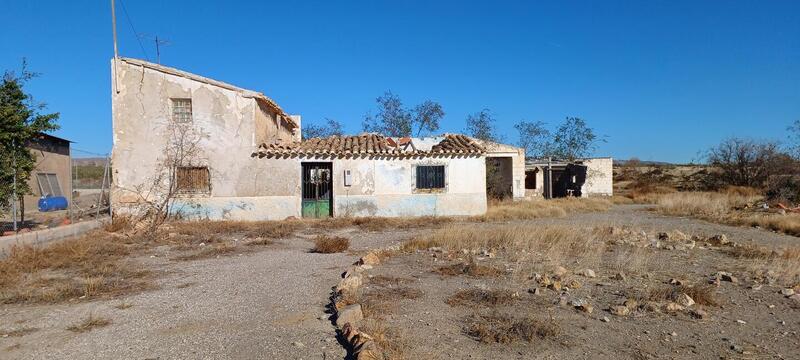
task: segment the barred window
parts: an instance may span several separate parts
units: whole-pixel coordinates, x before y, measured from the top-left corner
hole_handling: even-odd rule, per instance
[[[180,98],[172,99],[172,111],[173,121],[180,123],[192,122],[192,103],[191,99]]]
[[[178,193],[190,194],[205,193],[210,193],[210,177],[208,167],[178,167],[176,170],[176,186]]]
[[[445,186],[445,166],[441,165],[435,166],[416,166],[416,189],[443,189]]]
[[[49,196],[63,196],[63,194],[59,184],[57,175],[53,173],[37,173],[37,178],[40,192],[40,196],[46,197]]]

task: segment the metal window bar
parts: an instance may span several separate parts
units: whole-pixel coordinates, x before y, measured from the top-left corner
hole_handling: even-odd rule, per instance
[[[416,171],[417,178],[416,181],[418,189],[440,189],[445,187],[445,167],[441,165],[437,166],[417,166]]]
[[[179,193],[206,193],[210,192],[210,177],[208,167],[178,167],[176,170],[176,185]]]
[[[172,113],[174,122],[182,123],[191,122],[192,120],[192,103],[191,99],[172,99]]]
[[[52,173],[37,173],[37,179],[39,186],[40,194],[42,197],[53,196],[63,196],[63,195],[58,179],[57,175]]]

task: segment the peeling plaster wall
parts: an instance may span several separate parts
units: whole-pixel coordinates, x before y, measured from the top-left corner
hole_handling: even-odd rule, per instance
[[[580,162],[587,167],[587,179],[581,190],[583,196],[613,196],[613,158],[594,158],[592,159],[585,159]]]
[[[441,216],[476,215],[485,213],[487,207],[485,189],[485,158],[481,156],[451,158],[445,157],[404,159],[388,158],[369,158],[333,160],[334,201],[335,216]],[[415,165],[445,165],[446,187],[442,192],[425,193],[415,189],[416,180]],[[352,186],[344,186],[344,170],[351,170]]]
[[[226,199],[238,197],[248,198],[260,196],[296,196],[299,192],[299,167],[296,161],[260,161],[250,158],[258,143],[257,135],[279,139],[288,137],[276,128],[268,129],[268,124],[255,125],[260,121],[272,119],[273,127],[275,115],[259,108],[255,99],[244,96],[239,92],[222,88],[184,77],[168,74],[149,68],[118,61],[118,93],[112,93],[113,135],[113,189],[111,200],[115,211],[124,210],[126,205],[135,204],[141,192],[132,190],[150,185],[157,174],[163,150],[168,143],[167,127],[171,119],[171,98],[192,98],[192,124],[198,132],[204,136],[200,143],[202,154],[195,165],[208,166],[211,178],[211,194],[184,200],[198,204],[207,203],[220,209],[208,212],[212,215],[223,213],[229,207],[236,213],[236,206],[222,206]],[[267,204],[268,198],[256,203],[285,212],[284,201],[275,197],[275,206]]]
[[[114,169],[111,202],[116,213],[136,205],[140,194],[132,190],[152,182],[169,138],[166,132],[171,116],[171,98],[192,98],[192,125],[205,136],[201,142],[202,154],[195,166],[208,166],[211,178],[211,194],[178,198],[171,212],[190,219],[274,220],[301,216],[301,167],[303,162],[332,162],[334,216],[480,215],[486,212],[485,156],[475,156],[419,158],[352,157],[342,158],[255,158],[250,156],[261,142],[292,140],[296,134],[281,128],[288,124],[275,124],[275,115],[259,106],[255,99],[243,96],[240,92],[219,87],[185,77],[168,74],[142,66],[118,61],[118,93],[112,92],[113,140],[112,164]],[[415,190],[415,166],[421,164],[446,165],[446,189],[438,192],[422,192]],[[352,186],[344,186],[344,169],[352,170]],[[518,186],[524,190],[524,172]]]

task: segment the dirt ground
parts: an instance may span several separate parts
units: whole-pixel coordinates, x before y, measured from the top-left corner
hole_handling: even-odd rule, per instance
[[[727,255],[721,247],[701,245],[689,250],[654,250],[655,258],[639,273],[629,273],[620,281],[614,268],[596,267],[596,278],[574,274],[585,267],[579,263],[562,263],[568,272],[562,278],[564,285],[575,279],[582,286],[559,292],[540,284],[517,263],[502,255],[449,253],[438,248],[394,256],[369,271],[368,276],[394,284],[366,283],[365,290],[396,286],[418,290],[417,296],[384,298],[377,319],[386,329],[390,343],[398,344],[405,359],[628,358],[800,358],[800,305],[778,292],[787,285],[776,282],[759,284],[745,261]],[[334,254],[311,253],[313,234],[302,232],[253,251],[218,258],[175,262],[169,248],[159,248],[136,260],[160,273],[156,289],[113,299],[71,302],[54,305],[0,305],[0,359],[208,358],[341,359],[347,355],[326,312],[332,287],[339,281],[342,271],[364,251],[398,245],[409,239],[431,234],[432,229],[367,232],[349,227],[329,233],[351,239],[351,252]],[[636,205],[625,205],[606,212],[574,214],[567,217],[475,225],[508,227],[562,225],[583,229],[595,226],[627,228],[652,234],[676,230],[703,238],[723,233],[733,242],[757,244],[777,249],[800,245],[800,239],[757,229],[724,226],[691,219],[660,216]],[[723,281],[713,288],[717,305],[693,306],[707,312],[701,320],[688,311],[646,310],[643,300],[624,317],[612,314],[606,309],[657,288],[670,287],[670,278],[692,285],[706,284],[710,275],[720,271],[730,272],[738,282]],[[506,343],[481,340],[469,329],[483,318],[500,315],[529,318],[558,330],[554,333]],[[449,301],[459,290],[502,291],[511,295],[496,306]],[[442,267],[468,261],[499,270],[491,276],[445,275],[435,272]],[[67,330],[91,316],[111,321],[88,331]],[[574,308],[578,303],[593,305],[591,314]],[[550,267],[545,258],[535,269]]]

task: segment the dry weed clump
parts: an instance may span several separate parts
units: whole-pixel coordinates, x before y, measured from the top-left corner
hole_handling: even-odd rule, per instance
[[[543,321],[529,317],[519,317],[495,312],[488,315],[477,315],[469,319],[470,322],[465,331],[468,335],[484,343],[497,343],[506,344],[521,341],[530,342],[537,338],[542,339],[558,336],[561,332],[561,328],[552,318],[547,321]]]
[[[248,238],[270,238],[270,239],[287,237],[293,234],[302,225],[300,221],[294,221],[289,220],[285,221],[184,221],[171,223],[170,226],[174,228],[178,234],[201,238],[217,234],[241,234]]]
[[[514,293],[508,290],[494,290],[472,289],[468,289],[464,290],[459,290],[445,301],[449,306],[473,306],[478,305],[490,307],[496,306],[509,305],[517,298]]]
[[[94,231],[82,237],[55,243],[44,247],[18,246],[13,248],[8,256],[0,261],[0,303],[46,303],[59,302],[82,297],[89,299],[100,296],[113,296],[146,290],[153,286],[150,272],[125,259],[131,253],[130,246],[125,244],[120,238],[109,236],[101,231]],[[130,242],[135,240],[128,239],[124,241]]]
[[[466,275],[474,277],[491,277],[498,276],[504,273],[504,272],[493,267],[478,264],[471,258],[466,262],[461,262],[456,264],[440,267],[434,270],[435,273],[446,276],[453,276]]]
[[[0,338],[13,337],[21,337],[38,331],[41,330],[37,328],[25,327],[23,328],[11,330],[0,330]]]
[[[92,313],[89,316],[79,323],[71,326],[66,329],[68,330],[80,333],[89,331],[95,328],[104,327],[111,324],[111,322],[109,319],[101,317],[95,317]]]
[[[332,237],[324,235],[318,235],[314,240],[315,245],[311,252],[318,253],[324,253],[326,254],[342,252],[348,249],[350,245],[350,240],[346,238],[335,236]]]
[[[361,323],[359,327],[361,331],[371,336],[380,349],[383,353],[383,359],[388,360],[399,360],[404,359],[404,351],[409,345],[402,334],[398,329],[389,327],[382,320],[373,318],[365,318]]]
[[[556,199],[537,201],[495,201],[490,203],[486,214],[482,216],[473,217],[473,220],[480,221],[496,221],[519,220],[552,217],[563,217],[570,213],[583,212],[595,212],[608,210],[613,204],[611,200],[602,198],[562,198]]]
[[[716,299],[716,292],[713,286],[705,285],[697,285],[693,286],[683,285],[664,287],[651,290],[646,297],[646,300],[655,301],[676,301],[684,294],[692,298],[696,304],[708,306],[715,306],[720,305]]]
[[[187,261],[211,258],[233,254],[236,250],[235,246],[229,243],[218,243],[220,244],[209,245],[202,247],[201,250],[188,254],[178,256],[174,258],[174,260]]]
[[[749,245],[727,248],[726,253],[730,256],[747,261],[747,266],[753,273],[763,275],[765,274],[787,284],[792,284],[800,281],[800,247],[796,246],[787,248],[779,251],[771,250],[761,247]]]

